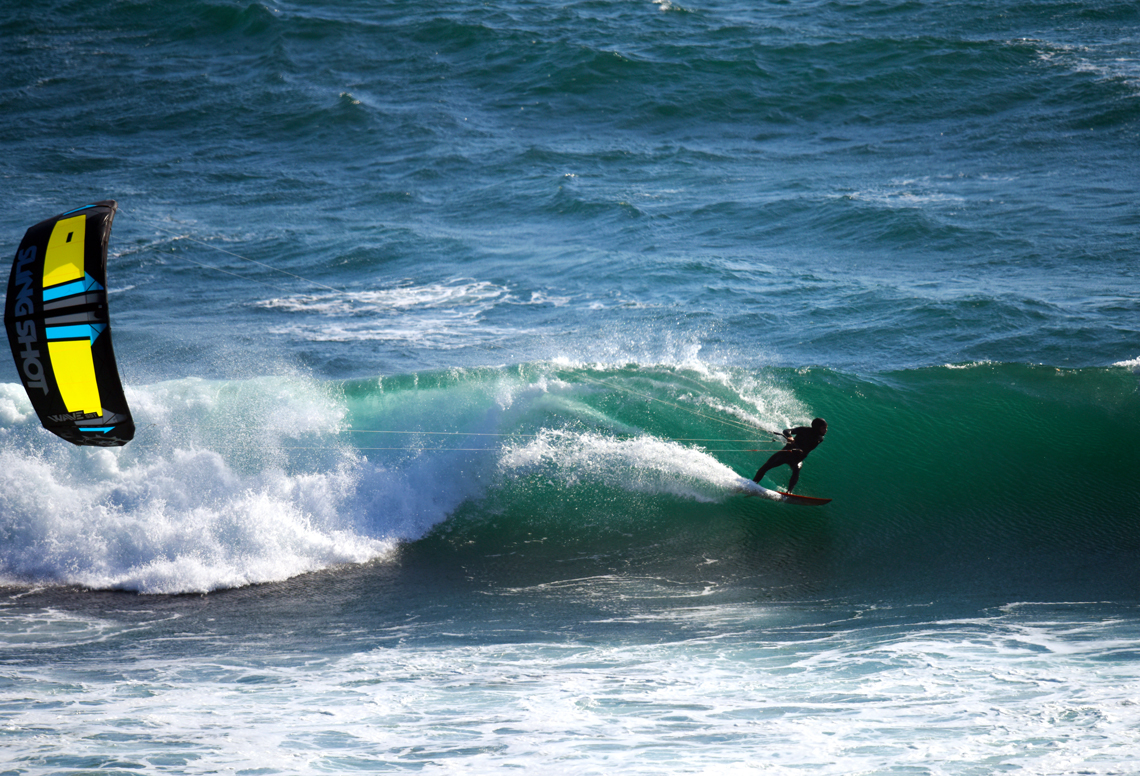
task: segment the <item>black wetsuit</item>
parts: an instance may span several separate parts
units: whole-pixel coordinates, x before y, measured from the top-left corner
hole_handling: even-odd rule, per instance
[[[808,426],[784,430],[784,437],[791,436],[792,440],[781,450],[772,455],[764,465],[759,469],[752,481],[759,483],[763,476],[771,469],[781,465],[787,465],[793,470],[787,488],[787,492],[792,492],[797,484],[802,464],[807,455],[822,442],[826,431],[822,433]]]

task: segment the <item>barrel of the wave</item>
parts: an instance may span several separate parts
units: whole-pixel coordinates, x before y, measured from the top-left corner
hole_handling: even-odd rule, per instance
[[[29,227],[16,253],[11,270],[5,306],[5,325],[17,370],[37,416],[46,429],[75,445],[120,446],[133,439],[134,425],[122,388],[112,345],[106,290],[107,246],[117,203],[107,200],[62,213]]]

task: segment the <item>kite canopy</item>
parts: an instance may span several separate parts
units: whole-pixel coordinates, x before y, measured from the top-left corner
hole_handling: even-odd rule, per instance
[[[106,275],[107,244],[117,206],[116,201],[102,201],[55,216],[28,229],[17,251],[9,279],[4,320],[17,369],[37,415],[46,429],[77,445],[120,446],[133,439],[134,426],[123,391],[114,356],[107,308]]]

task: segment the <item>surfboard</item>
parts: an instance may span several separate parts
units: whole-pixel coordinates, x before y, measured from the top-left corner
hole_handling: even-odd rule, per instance
[[[819,506],[829,503],[833,499],[789,494],[781,491],[767,489],[752,481],[741,477],[737,483],[734,490],[747,496],[757,496],[784,503],[808,506]]]

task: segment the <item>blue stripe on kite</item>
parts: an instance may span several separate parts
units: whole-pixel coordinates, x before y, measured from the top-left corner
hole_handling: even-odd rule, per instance
[[[85,206],[68,211],[64,213],[59,217],[67,216],[81,211],[95,207],[97,205],[92,204]]]
[[[71,340],[89,338],[92,345],[105,328],[107,324],[83,324],[79,325],[59,326],[46,326],[46,335],[48,340]]]
[[[63,297],[81,293],[85,290],[83,281],[74,281],[70,283],[43,290],[43,301],[51,301]]]
[[[45,302],[94,290],[103,290],[103,287],[96,282],[89,274],[85,273],[84,279],[74,281],[44,289],[43,294],[43,299]]]
[[[78,427],[78,430],[84,432],[100,433],[104,434],[114,430],[114,426],[110,427]]]

